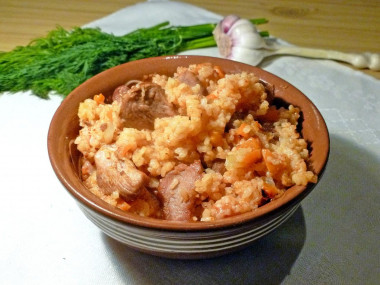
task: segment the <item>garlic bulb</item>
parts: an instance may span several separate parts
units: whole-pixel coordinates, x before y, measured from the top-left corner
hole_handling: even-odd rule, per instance
[[[289,46],[275,44],[265,40],[252,22],[246,19],[242,19],[235,15],[229,15],[219,22],[215,28],[213,34],[221,56],[233,60],[253,65],[257,65],[266,57],[276,55],[292,55],[304,57],[335,60],[349,63],[358,68],[368,68],[374,70],[380,70],[380,54],[367,52],[359,54],[355,53],[345,53],[337,51]]]
[[[249,20],[241,19],[235,15],[229,15],[219,22],[214,30],[213,34],[221,55],[226,58],[255,65],[261,62],[263,58],[262,53],[259,49],[264,48],[266,44],[263,38],[257,30],[255,25],[252,24]]]

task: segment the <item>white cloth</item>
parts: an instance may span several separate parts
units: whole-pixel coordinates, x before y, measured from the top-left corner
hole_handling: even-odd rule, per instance
[[[74,200],[61,185],[52,171],[48,157],[46,143],[49,123],[62,98],[54,96],[49,100],[39,99],[28,92],[12,94],[6,93],[0,95],[0,228],[0,284],[280,284],[376,284],[380,279],[379,249],[380,223],[379,219],[380,185],[380,81],[335,62],[291,57],[280,57],[263,63],[261,67],[285,79],[303,91],[318,107],[326,120],[331,136],[331,152],[328,167],[320,183],[302,203],[302,207],[281,227],[245,250],[219,258],[193,261],[170,260],[151,256],[134,251],[106,236],[81,213]],[[110,33],[124,34],[137,28],[150,26],[168,20],[175,25],[187,25],[218,21],[221,16],[184,3],[161,1],[150,1],[128,7],[88,25],[97,26]],[[218,56],[217,48],[189,51],[188,54],[202,54]]]

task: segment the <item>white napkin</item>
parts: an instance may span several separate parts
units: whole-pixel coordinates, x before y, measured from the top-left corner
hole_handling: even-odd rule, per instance
[[[42,100],[26,92],[0,94],[0,197],[0,269],[0,284],[224,284],[375,284],[379,278],[379,249],[378,238],[380,234],[379,210],[380,186],[380,81],[335,62],[291,57],[280,57],[263,63],[263,68],[285,79],[303,91],[318,107],[326,120],[331,136],[331,156],[326,172],[317,188],[303,201],[302,206],[288,222],[247,249],[233,254],[208,260],[190,261],[168,260],[136,252],[109,238],[84,217],[74,201],[57,180],[50,166],[47,153],[46,142],[49,123],[62,98],[53,95],[50,100]],[[219,21],[221,16],[188,4],[168,1],[149,1],[130,6],[86,26],[96,26],[107,32],[120,35],[141,27],[147,27],[168,20],[175,25],[189,25]],[[216,48],[190,51],[186,53],[219,56]]]

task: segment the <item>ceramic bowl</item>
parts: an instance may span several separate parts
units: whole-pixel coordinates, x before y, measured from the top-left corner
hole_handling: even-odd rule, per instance
[[[102,93],[106,96],[110,96],[115,88],[132,79],[140,79],[144,75],[154,73],[172,75],[178,66],[187,66],[195,63],[210,62],[223,68],[226,73],[230,73],[246,71],[255,73],[263,81],[274,85],[274,96],[279,100],[299,107],[302,112],[302,135],[310,145],[311,153],[311,167],[320,179],[327,163],[329,151],[329,137],[327,128],[323,118],[314,104],[300,91],[284,80],[259,68],[228,60],[218,58],[199,56],[169,56],[144,59],[123,64],[98,74],[75,89],[63,101],[57,110],[51,122],[48,135],[48,150],[51,164],[58,178],[66,189],[74,198],[85,215],[106,234],[134,249],[154,255],[171,258],[190,259],[213,257],[241,249],[249,245],[259,238],[269,233],[286,221],[296,210],[300,203],[312,190],[318,184],[309,184],[305,186],[295,186],[288,189],[282,197],[259,208],[255,211],[212,222],[175,222],[143,217],[125,212],[111,206],[92,194],[82,183],[78,173],[78,153],[70,141],[78,135],[79,129],[77,111],[80,102],[96,94]]]

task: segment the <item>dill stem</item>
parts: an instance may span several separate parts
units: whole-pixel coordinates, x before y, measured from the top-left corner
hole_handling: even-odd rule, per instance
[[[188,41],[180,48],[179,52],[188,50],[195,49],[211,47],[217,46],[215,40],[213,36],[208,36],[206,37],[200,38]]]
[[[155,56],[170,55],[189,50],[217,46],[212,33],[217,24],[210,23],[188,26],[172,26],[166,21],[148,28],[141,28],[121,36],[105,33],[95,28],[74,28],[68,31],[60,27],[51,31],[44,37],[38,38],[32,41],[26,46],[19,46],[9,52],[0,52],[0,92],[8,91],[13,92],[31,90],[33,94],[43,98],[49,98],[49,92],[54,91],[64,97],[69,94],[72,90],[89,78],[104,70],[129,61]],[[251,19],[252,23],[257,24],[267,23],[267,19]],[[266,35],[265,31],[262,35]]]

